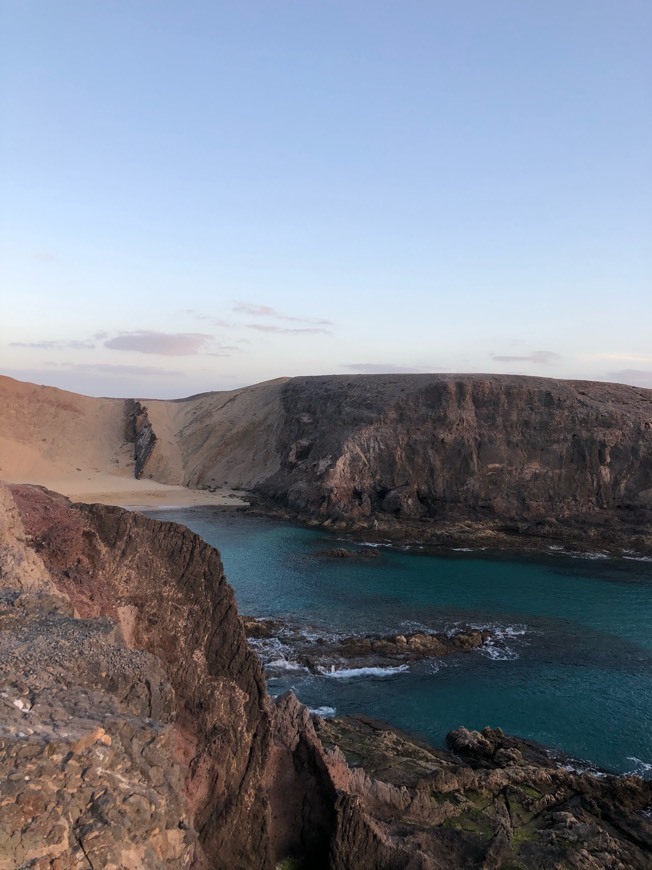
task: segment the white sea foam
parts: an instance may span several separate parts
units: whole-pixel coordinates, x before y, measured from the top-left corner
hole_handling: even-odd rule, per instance
[[[533,633],[527,626],[522,624],[506,625],[499,625],[488,623],[468,623],[466,627],[482,631],[491,631],[493,636],[486,641],[477,651],[486,657],[496,661],[512,661],[519,658],[519,654],[512,642],[523,643],[522,639],[526,634]],[[452,636],[464,626],[458,624],[447,631],[448,635]]]
[[[558,765],[560,769],[573,773],[582,775],[584,774],[588,774],[596,778],[601,779],[608,777],[609,774],[596,768],[589,764],[585,764],[568,762],[563,764]]]
[[[645,777],[652,773],[652,763],[646,762],[637,757],[628,756],[627,760],[634,762],[634,768],[628,773],[640,776]]]
[[[362,546],[372,548],[390,548],[394,546],[391,542],[367,542],[363,541],[359,543]]]
[[[265,663],[265,667],[270,670],[301,671],[307,671],[308,669],[303,665],[297,662],[281,657],[278,658]]]
[[[484,655],[484,656],[496,661],[506,661],[515,660],[519,658],[518,652],[505,645],[502,646],[496,645],[493,641],[489,640],[483,646],[479,648],[479,652]]]
[[[456,552],[473,552],[475,548],[469,547],[455,547],[451,549]]]
[[[377,667],[345,668],[337,669],[333,664],[329,669],[325,668],[318,668],[319,673],[328,678],[341,679],[351,679],[368,677],[380,679],[408,671],[408,666],[404,665],[389,667]]]
[[[624,555],[623,558],[627,560],[639,562],[652,562],[652,557],[646,556],[642,556]]]
[[[309,708],[310,714],[318,716],[322,718],[331,718],[336,715],[336,708],[329,706],[321,706],[314,708]]]
[[[568,553],[569,556],[576,559],[591,560],[603,560],[609,558],[608,553],[598,552],[579,552],[574,552]]]
[[[269,671],[308,671],[307,667],[293,659],[291,650],[289,646],[285,644],[277,637],[270,638],[253,638],[249,640],[250,645],[258,654],[265,668]]]

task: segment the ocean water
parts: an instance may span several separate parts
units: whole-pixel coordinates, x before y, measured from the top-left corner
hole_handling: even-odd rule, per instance
[[[289,619],[314,637],[358,633],[395,633],[421,629],[441,631],[468,625],[495,629],[497,638],[485,649],[390,669],[352,669],[345,664],[321,675],[310,674],[294,660],[285,638],[256,642],[269,667],[269,690],[276,695],[291,687],[303,702],[325,715],[362,713],[385,720],[440,747],[448,731],[461,725],[476,729],[491,725],[559,749],[590,765],[620,773],[635,772],[652,778],[652,562],[625,558],[570,557],[553,553],[535,557],[479,552],[432,553],[381,548],[379,559],[326,559],[318,553],[343,544],[336,536],[266,519],[218,512],[206,507],[151,513],[154,518],[183,523],[219,549],[242,614]]]

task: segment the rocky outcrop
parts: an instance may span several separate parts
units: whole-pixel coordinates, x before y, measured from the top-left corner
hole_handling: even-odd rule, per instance
[[[122,510],[96,505],[71,507],[64,498],[33,488],[16,487],[13,492],[32,544],[56,582],[83,618],[109,617],[119,625],[129,646],[151,653],[160,660],[176,696],[176,729],[178,760],[187,771],[185,792],[191,818],[210,862],[219,854],[222,867],[266,866],[272,861],[267,834],[266,808],[260,789],[270,737],[270,706],[259,662],[247,647],[232,592],[226,582],[218,553],[184,527],[157,522]]]
[[[455,375],[356,376],[293,378],[283,389],[284,424],[278,446],[283,466],[259,487],[271,501],[306,519],[312,517],[338,528],[367,529],[373,534],[449,543],[464,541],[510,545],[525,540],[528,546],[562,540],[587,546],[652,548],[652,391],[620,385],[511,376]]]
[[[125,403],[126,431],[126,440],[134,445],[134,478],[140,479],[158,440],[146,407],[140,401],[128,399]]]
[[[461,729],[448,737],[454,751],[465,759],[423,745],[381,723],[361,718],[340,720],[317,720],[317,733],[324,748],[325,763],[338,787],[336,832],[332,841],[330,866],[338,870],[387,868],[393,870],[446,870],[453,867],[533,870],[571,868],[594,870],[609,868],[649,868],[652,864],[651,784],[634,777],[598,777],[562,768],[542,748],[503,734],[499,729],[485,729],[481,734]]]
[[[273,640],[281,643],[283,648],[294,663],[302,665],[314,673],[346,668],[394,667],[426,659],[436,658],[480,648],[495,635],[489,630],[466,629],[456,630],[449,633],[423,631],[383,635],[362,635],[321,637],[312,630],[307,632],[302,627],[283,620],[269,618],[259,619],[244,616],[243,623],[247,637],[253,640]],[[271,659],[276,660],[279,655],[279,648],[274,644],[271,648]],[[259,645],[257,650],[265,662],[264,649]]]
[[[426,746],[372,720],[318,720],[290,693],[273,702],[267,693],[260,663],[250,648],[217,552],[187,529],[109,507],[73,505],[61,496],[33,487],[0,488],[3,510],[0,526],[0,781],[0,868],[219,868],[270,870],[285,858],[306,867],[369,870],[404,868],[648,868],[652,853],[652,785],[634,777],[597,777],[562,768],[544,750],[491,728],[479,733],[460,729],[449,737],[454,756]]]
[[[186,528],[102,505],[71,505],[67,499],[36,486],[0,487],[7,518],[0,530],[3,599],[0,608],[0,657],[9,692],[6,701],[12,715],[0,758],[0,776],[23,777],[30,795],[37,788],[48,795],[47,811],[28,838],[23,834],[24,818],[5,805],[7,842],[0,841],[0,857],[13,867],[33,856],[39,867],[152,867],[270,868],[289,854],[302,857],[316,868],[325,864],[332,825],[334,796],[316,782],[312,765],[315,738],[306,709],[295,700],[276,705],[267,694],[261,664],[248,645],[231,589],[226,582],[218,552]],[[31,748],[20,748],[27,734]],[[20,804],[18,785],[12,794]]]
[[[110,870],[141,867],[176,868],[204,866],[183,798],[183,770],[175,758],[174,695],[159,660],[147,653],[126,649],[115,624],[103,619],[86,620],[74,618],[72,605],[62,597],[46,593],[3,590],[0,594],[0,769],[3,786],[0,802],[0,868],[104,868]]]

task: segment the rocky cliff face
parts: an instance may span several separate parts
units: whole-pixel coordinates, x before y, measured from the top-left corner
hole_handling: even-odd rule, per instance
[[[266,811],[262,800],[256,800],[270,738],[270,709],[258,660],[248,650],[231,590],[226,583],[218,553],[182,527],[160,523],[121,510],[95,506],[70,509],[65,501],[46,493],[19,488],[14,491],[28,532],[52,575],[83,617],[106,616],[118,622],[129,645],[153,653],[162,663],[177,699],[176,722],[179,759],[188,771],[186,794],[193,820],[209,860],[218,853],[233,866],[255,866],[269,861],[265,845]]]
[[[318,721],[317,733],[324,748],[325,764],[338,787],[336,830],[332,840],[330,866],[336,870],[388,868],[395,870],[447,870],[451,868],[482,868],[488,870],[534,870],[644,868],[652,865],[652,830],[648,810],[652,787],[635,778],[598,778],[561,768],[541,747],[504,735],[500,729],[485,728],[482,733],[461,728],[448,736],[453,755],[423,745],[379,723],[365,719]]]
[[[212,488],[226,485],[258,491],[274,509],[288,511],[295,517],[382,536],[445,543],[535,547],[562,540],[572,546],[652,551],[652,391],[623,385],[512,376],[435,374],[304,377],[271,381],[238,390],[206,394],[174,402],[92,399],[0,379],[0,446],[7,479],[37,482],[56,472],[74,477],[85,469],[150,478],[163,483]]]
[[[457,375],[362,376],[294,378],[283,389],[284,425],[277,443],[282,468],[259,486],[270,499],[299,514],[391,531],[406,529],[421,539],[449,533],[453,539],[486,531],[535,536],[602,540],[610,537],[644,547],[652,547],[652,391],[619,385],[505,376]]]
[[[225,580],[218,553],[187,529],[109,507],[76,505],[38,487],[0,488],[0,713],[0,868],[203,868],[270,869],[289,856],[305,867],[344,870],[434,870],[438,868],[648,868],[652,860],[652,785],[635,778],[599,778],[562,769],[541,749],[488,728],[481,734],[461,729],[450,737],[454,756],[423,746],[383,725],[363,720],[316,722],[291,693],[274,702],[267,696],[260,663],[248,646],[231,590]]]

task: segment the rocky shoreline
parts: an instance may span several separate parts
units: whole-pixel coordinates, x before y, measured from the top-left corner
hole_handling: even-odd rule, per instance
[[[533,523],[514,520],[508,523],[503,520],[417,521],[377,515],[365,520],[340,518],[320,515],[310,511],[292,510],[256,492],[250,492],[250,506],[238,509],[243,513],[282,521],[334,533],[358,544],[372,543],[401,547],[424,547],[434,550],[481,550],[522,553],[556,553],[572,555],[599,554],[616,558],[626,556],[652,559],[652,523],[641,525],[628,525],[616,523],[609,516],[588,518],[584,524],[575,521],[539,520]]]
[[[242,620],[248,640],[280,639],[291,652],[293,661],[315,674],[338,669],[393,668],[426,659],[437,658],[480,648],[495,637],[492,631],[467,628],[453,631],[449,634],[423,631],[383,635],[319,636],[284,620],[243,616]]]
[[[448,737],[452,754],[425,745],[385,725],[363,719],[319,719],[290,693],[273,700],[267,692],[261,663],[247,644],[245,629],[216,551],[186,528],[112,507],[78,505],[36,486],[0,487],[0,653],[2,729],[0,733],[0,777],[5,784],[0,805],[0,869],[185,868],[244,870],[284,867],[347,870],[446,870],[453,867],[597,870],[652,867],[652,783],[636,777],[597,776],[563,768],[541,748],[490,728],[477,732],[459,729]],[[333,654],[376,655],[418,655],[435,641],[453,652],[484,642],[482,633],[463,632],[446,640],[429,634],[344,639]]]

